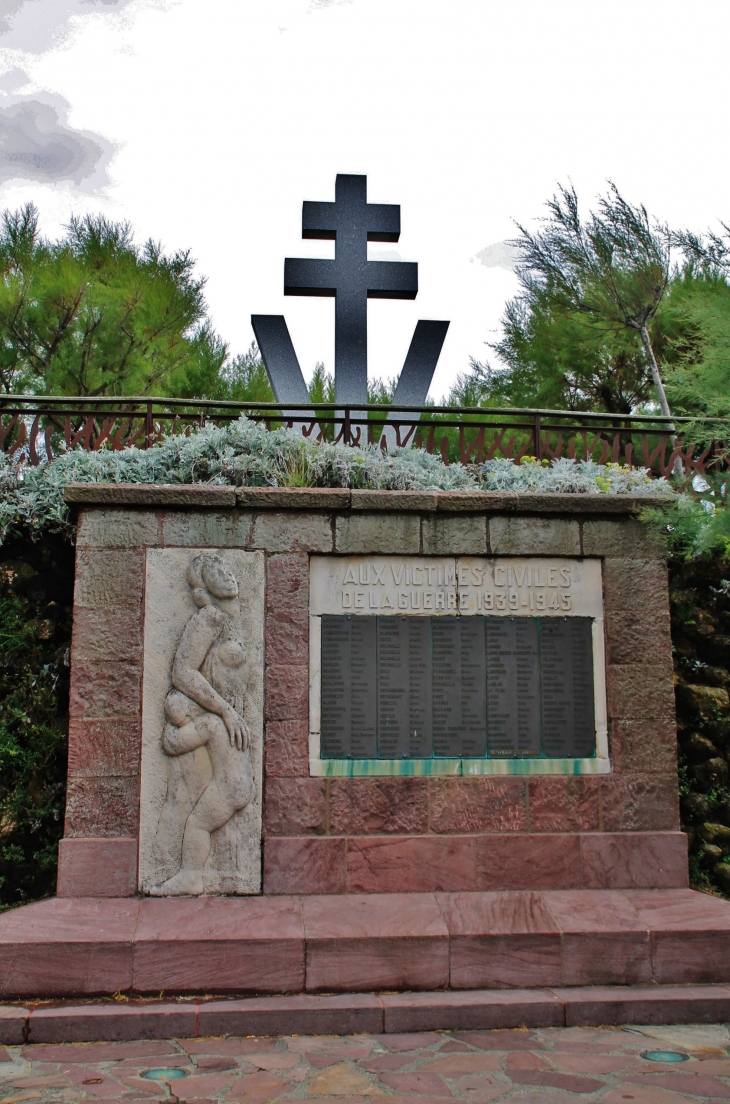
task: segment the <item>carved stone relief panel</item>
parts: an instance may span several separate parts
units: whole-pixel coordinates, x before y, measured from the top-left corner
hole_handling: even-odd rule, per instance
[[[262,783],[264,624],[264,556],[256,551],[169,548],[148,550],[146,573],[140,847],[140,890],[155,896],[260,893]]]

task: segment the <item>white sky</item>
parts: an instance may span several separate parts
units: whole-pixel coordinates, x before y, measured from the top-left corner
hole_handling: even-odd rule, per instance
[[[96,212],[131,221],[140,240],[151,235],[169,249],[190,248],[208,279],[207,296],[214,325],[236,353],[251,342],[250,313],[284,313],[306,377],[319,359],[333,370],[334,300],[282,296],[284,256],[333,256],[333,243],[301,240],[301,200],[332,200],[336,172],[367,173],[369,200],[401,204],[402,232],[398,245],[373,244],[369,255],[419,261],[419,293],[416,301],[369,301],[369,375],[387,377],[399,374],[417,318],[452,320],[431,393],[436,400],[496,335],[504,303],[517,286],[504,250],[482,251],[513,235],[512,218],[530,222],[559,182],[573,181],[587,210],[610,177],[630,200],[644,202],[659,219],[700,230],[730,216],[727,138],[727,45],[730,34],[730,4],[721,0],[290,0],[0,0],[0,128],[0,205],[14,207],[31,198],[39,205],[45,232],[55,233],[72,213]]]

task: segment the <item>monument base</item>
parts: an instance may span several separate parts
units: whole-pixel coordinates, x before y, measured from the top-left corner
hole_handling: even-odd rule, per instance
[[[578,890],[466,893],[426,893],[228,898],[56,898],[19,908],[0,917],[0,997],[14,999],[147,994],[245,994],[512,989],[577,986],[693,985],[730,983],[730,902],[686,889]]]

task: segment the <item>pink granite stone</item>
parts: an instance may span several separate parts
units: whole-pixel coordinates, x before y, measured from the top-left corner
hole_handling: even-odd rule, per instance
[[[132,981],[132,949],[139,902],[134,899],[66,899],[52,898],[0,915],[0,997],[13,997],[104,994],[130,990]]]
[[[539,889],[577,889],[580,885],[580,847],[578,834],[532,834],[507,833],[486,835],[477,839],[477,887],[482,890]]]
[[[84,1042],[173,1038],[194,1034],[196,1021],[196,1005],[165,1002],[150,1004],[125,1003],[111,1004],[64,1005],[58,1008],[42,1005],[32,1010],[29,1020],[28,1042],[33,1043],[77,1043]],[[96,1061],[121,1060],[126,1052],[109,1048],[83,1048],[76,1046],[72,1054],[56,1051],[57,1057],[47,1056],[46,1061],[68,1061],[70,1057],[77,1061]],[[163,1054],[174,1055],[175,1051],[159,1042],[147,1052],[157,1057]],[[145,1054],[143,1043],[130,1056],[139,1060]],[[39,1049],[31,1051],[34,1061],[40,1060]]]
[[[726,1022],[730,1016],[730,991],[719,986],[651,986],[645,987],[638,986],[621,989],[597,987],[558,989],[551,990],[565,1003],[566,1026],[593,1026],[630,1023],[653,1024],[710,1023]]]
[[[139,776],[125,777],[68,777],[66,798],[65,835],[69,837],[133,837],[137,834],[139,821]]]
[[[468,890],[476,888],[475,871],[475,839],[468,837],[441,837],[429,835],[406,838],[380,837],[351,837],[347,842],[347,888],[350,893],[364,893],[432,892],[436,890]]]
[[[701,984],[707,982],[730,982],[730,902],[687,889],[661,891],[641,890],[627,891],[625,895],[647,926],[651,941],[654,980],[660,984]]]
[[[61,839],[59,846],[57,897],[75,898],[92,897],[134,897],[137,886],[137,860],[138,842],[136,838],[78,838]]]
[[[597,831],[599,827],[599,805],[600,779],[589,776],[580,777],[538,776],[529,779],[528,784],[530,832],[558,832]]]
[[[265,630],[265,653],[267,665],[278,666],[290,664],[297,666],[307,665],[309,660],[309,618],[307,610],[275,610],[267,612]]]
[[[436,900],[431,894],[388,894],[347,895],[343,897],[315,896],[302,898],[307,959],[306,976],[308,990],[329,989],[350,989],[354,991],[403,988],[418,989],[440,988],[448,984],[448,932]]]
[[[271,836],[324,835],[326,828],[326,780],[318,778],[274,778],[267,780],[265,787],[263,817],[264,835]]]
[[[427,778],[387,777],[383,778],[347,778],[333,779],[330,784],[330,831],[344,836],[397,834],[402,835],[416,835],[428,831],[428,782]]]
[[[664,606],[637,610],[606,611],[605,621],[607,653],[607,664],[655,663],[663,660],[670,668],[672,663],[669,603]],[[646,647],[647,640],[651,640],[651,649]]]
[[[141,722],[138,717],[108,719],[102,718],[91,719],[71,718],[69,724],[68,774],[74,777],[86,776],[93,777],[116,775],[136,775],[140,770]]]
[[[629,985],[649,982],[652,977],[648,931],[645,923],[622,892],[608,890],[583,890],[579,891],[547,891],[542,896],[548,911],[561,932],[562,954],[562,979],[564,985],[601,985],[612,984]]]
[[[304,719],[298,720],[271,720],[266,723],[264,748],[265,758],[265,772],[267,778],[282,777],[309,777],[309,742],[308,725]]]
[[[311,894],[344,893],[346,888],[346,859],[347,841],[341,837],[328,838],[296,837],[268,837],[264,843],[263,881],[265,894]]]
[[[308,667],[301,665],[297,666],[285,664],[274,666],[267,666],[265,673],[265,720],[306,720],[308,716],[308,682],[309,678]]]
[[[304,988],[304,938],[298,897],[251,897],[146,898],[141,903],[134,948],[134,989],[139,992],[243,992],[299,991]]]
[[[495,831],[504,832],[524,831],[527,827],[526,810],[526,781],[519,778],[484,777],[464,778],[429,778],[430,804],[430,827],[432,831],[441,834],[453,833],[460,834]]]
[[[121,607],[92,609],[76,606],[74,610],[71,658],[71,663],[101,661],[136,662],[142,653],[142,620],[138,610]]]
[[[255,997],[241,1000],[211,1001],[202,1002],[199,1007],[199,1034],[213,1036],[225,1034],[244,1036],[253,1034],[266,1035],[292,1034],[305,1035],[336,1035],[354,1033],[374,1033],[382,1030],[383,1019],[380,999],[372,993],[333,995],[304,994],[287,996]],[[217,1041],[207,1052],[221,1053],[221,1042]],[[259,1052],[266,1049],[265,1042],[258,1042]],[[252,1045],[250,1053],[257,1053]]]
[[[74,661],[71,670],[71,680],[69,710],[71,717],[96,718],[137,718],[141,712],[141,665],[137,663],[109,662],[88,662]]]
[[[309,603],[309,556],[300,554],[268,555],[267,562],[267,608],[271,610],[292,611],[307,611]]]
[[[607,692],[609,717],[630,718],[643,721],[652,721],[670,716],[674,708],[674,688],[672,678],[672,669],[669,663],[651,666],[638,663],[631,664],[607,666]]]
[[[581,838],[583,888],[608,889],[631,888],[682,888],[688,886],[687,836],[682,832],[625,832],[585,834]]]
[[[674,715],[648,722],[614,719],[610,726],[610,752],[615,774],[635,773],[642,774],[668,774],[677,771],[677,736]]]
[[[544,990],[513,990],[491,991],[473,990],[469,992],[414,993],[384,993],[379,997],[383,1006],[386,1032],[442,1030],[465,1031],[501,1028],[563,1026],[563,1006],[561,1000]]]
[[[678,784],[676,773],[663,775],[609,775],[601,777],[601,827],[604,832],[675,831],[679,828]]]
[[[450,933],[450,984],[453,989],[535,987],[559,984],[561,976],[561,948],[558,928],[545,907],[541,895],[534,892],[512,892],[508,893],[482,893],[438,894],[437,898]]]
[[[605,603],[606,611],[621,610],[637,610],[643,612],[650,609],[666,609],[669,603],[666,564],[660,559],[642,561],[631,558],[615,557],[608,556],[603,561],[603,572]]]

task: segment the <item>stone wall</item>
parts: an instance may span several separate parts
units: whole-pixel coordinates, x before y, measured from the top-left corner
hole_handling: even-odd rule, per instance
[[[66,836],[60,851],[59,895],[130,895],[136,890],[145,554],[150,547],[239,548],[264,552],[266,565],[263,893],[322,893],[541,888],[675,886],[687,884],[686,837],[679,832],[676,743],[667,575],[664,553],[633,515],[640,503],[625,497],[266,489],[219,487],[123,487],[86,485],[68,490],[79,509]],[[309,553],[593,556],[603,560],[610,754],[614,771],[605,776],[316,778],[308,776],[308,582]]]

